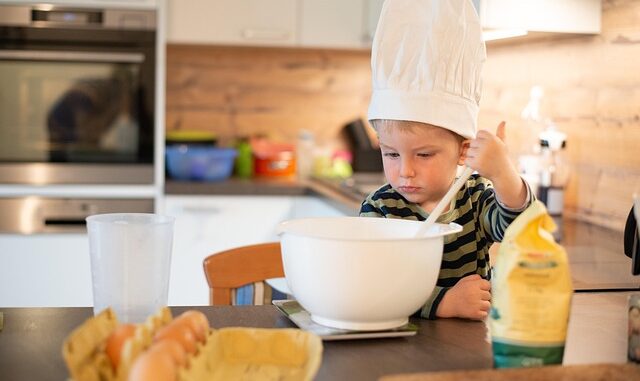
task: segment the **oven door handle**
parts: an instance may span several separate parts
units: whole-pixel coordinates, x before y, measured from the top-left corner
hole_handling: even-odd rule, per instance
[[[98,62],[127,63],[140,63],[144,61],[145,57],[143,53],[117,53],[95,52],[54,51],[45,51],[5,50],[0,50],[0,59],[10,59],[40,61],[65,61]]]

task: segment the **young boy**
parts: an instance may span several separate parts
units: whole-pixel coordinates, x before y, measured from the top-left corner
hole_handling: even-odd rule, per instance
[[[508,225],[532,202],[532,194],[511,163],[504,143],[505,123],[500,123],[495,134],[477,130],[478,105],[481,91],[480,70],[486,56],[478,17],[469,0],[395,0],[385,2],[372,49],[373,92],[368,116],[379,137],[385,175],[388,183],[367,197],[360,210],[361,216],[425,220],[455,180],[458,165],[468,165],[478,173],[470,178],[438,219],[442,223],[455,222],[463,226],[463,232],[445,237],[444,253],[436,289],[419,313],[425,318],[448,317],[482,319],[487,316],[490,306],[490,267],[488,250],[493,242],[500,242]]]

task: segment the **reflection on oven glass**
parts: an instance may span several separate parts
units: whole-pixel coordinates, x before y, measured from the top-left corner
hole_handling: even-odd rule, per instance
[[[99,161],[99,156],[108,155],[121,155],[125,161],[127,156],[135,155],[138,145],[138,134],[139,128],[136,115],[134,115],[135,105],[136,74],[126,66],[119,65],[114,67],[110,75],[99,77],[83,77],[70,84],[69,88],[53,103],[47,114],[47,125],[49,136],[51,161],[71,161],[80,162],[88,160]]]
[[[149,145],[153,132],[146,114],[145,88],[142,82],[142,68],[138,63],[33,61],[0,60],[0,100],[0,157],[0,162],[54,162],[77,163],[126,163],[151,162]]]

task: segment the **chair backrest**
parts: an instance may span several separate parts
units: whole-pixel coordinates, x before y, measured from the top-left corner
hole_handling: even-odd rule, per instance
[[[203,263],[205,275],[210,289],[210,305],[231,305],[231,290],[256,282],[264,281],[265,279],[283,277],[284,273],[279,242],[275,242],[238,247],[210,255],[204,259]]]

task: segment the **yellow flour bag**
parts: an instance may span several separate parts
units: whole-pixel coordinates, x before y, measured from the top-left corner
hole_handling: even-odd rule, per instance
[[[557,228],[541,202],[536,201],[522,213],[508,228],[500,248],[492,279],[492,307],[489,319],[494,359],[494,366],[499,368],[537,366],[562,363],[569,316],[572,291],[571,279],[566,252],[553,238],[551,232]]]

